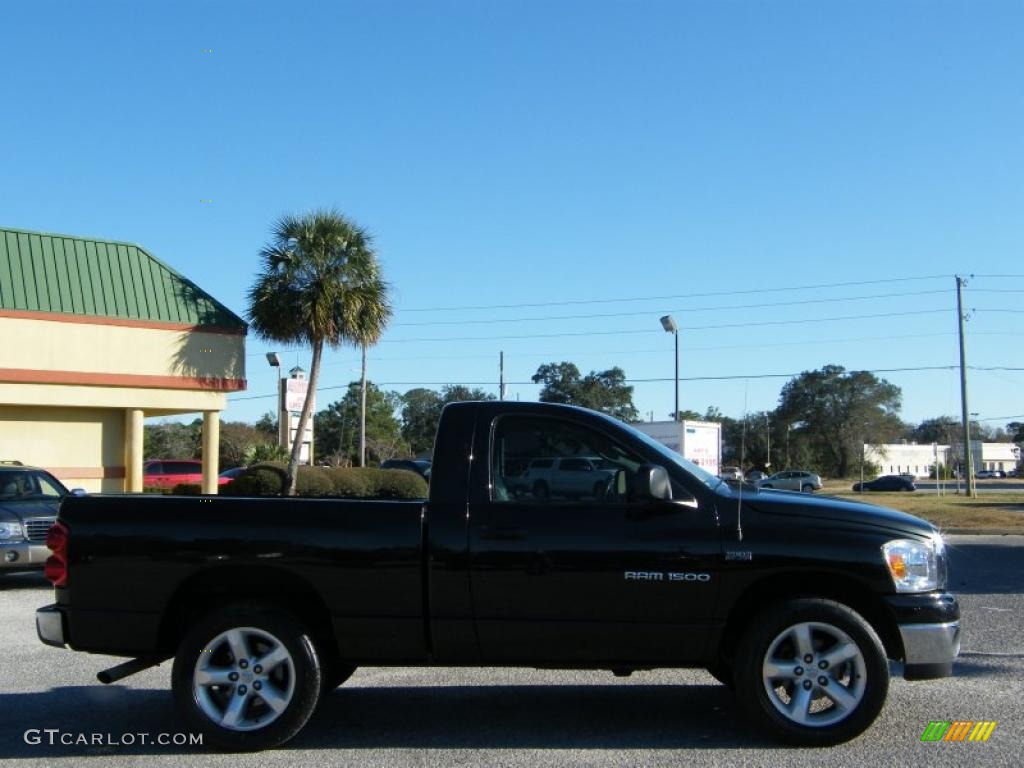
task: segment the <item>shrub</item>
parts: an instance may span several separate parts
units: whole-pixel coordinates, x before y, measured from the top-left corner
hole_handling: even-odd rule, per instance
[[[406,499],[414,499],[425,498],[428,494],[428,484],[421,476],[414,472],[406,470],[373,470],[379,474],[376,497],[381,498]]]
[[[374,468],[330,468],[301,466],[298,473],[297,494],[302,497],[372,499],[420,499],[426,497],[428,489],[426,481],[414,472],[402,470],[382,470]],[[282,494],[286,477],[286,465],[274,462],[254,465],[245,470],[232,482],[221,489],[222,495],[239,496],[273,496]]]
[[[299,466],[296,487],[297,495],[305,497],[329,497],[334,495],[334,487],[326,468]]]
[[[364,474],[365,470],[354,468],[329,468],[325,471],[332,483],[334,496],[346,498],[365,498],[371,495],[371,487]]]
[[[183,483],[175,486],[171,492],[174,495],[182,495],[193,496],[202,495],[201,484],[196,484]]]
[[[267,462],[253,465],[237,476],[234,481],[224,487],[224,495],[235,496],[270,496],[281,495],[284,488],[286,476],[286,465],[275,462]]]

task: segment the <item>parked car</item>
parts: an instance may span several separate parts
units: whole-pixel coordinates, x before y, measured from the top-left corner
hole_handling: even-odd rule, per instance
[[[904,475],[884,475],[869,481],[855,483],[851,489],[856,492],[871,491],[890,491],[894,492],[905,491],[916,491],[916,485],[911,477]]]
[[[768,477],[767,473],[760,470],[751,470],[745,473],[744,478],[747,482],[754,483],[758,483]]]
[[[41,569],[50,553],[45,544],[46,535],[56,518],[60,501],[70,493],[64,485],[48,472],[42,469],[11,462],[0,464],[0,573],[18,570]],[[76,489],[74,493],[85,493],[80,489]]]
[[[740,480],[744,479],[743,473],[739,467],[729,466],[724,466],[719,473],[719,477],[726,480]]]
[[[323,697],[362,665],[603,669],[622,675],[653,668],[703,668],[731,687],[750,719],[780,741],[817,748],[849,740],[866,731],[885,705],[893,659],[907,680],[948,677],[958,652],[961,628],[958,601],[947,590],[947,553],[942,535],[926,520],[864,503],[751,488],[724,482],[651,438],[603,413],[546,403],[480,401],[448,404],[439,419],[429,500],[221,497],[212,515],[209,499],[190,497],[87,496],[66,498],[48,538],[47,577],[55,586],[55,602],[36,613],[37,633],[47,645],[128,658],[99,675],[108,684],[174,657],[170,681],[181,720],[167,728],[203,734],[203,744],[246,752],[283,744],[301,731]],[[513,498],[501,490],[539,456],[554,460],[547,473],[612,476],[603,498]],[[355,740],[376,726],[364,716],[344,722]],[[559,469],[565,461],[590,463],[590,471]],[[631,692],[616,698],[628,710]]]
[[[810,492],[820,490],[823,486],[819,475],[806,471],[797,471],[787,470],[775,473],[760,481],[759,487],[769,489],[777,489]]]
[[[380,469],[400,469],[417,473],[425,479],[429,481],[431,469],[431,461],[424,459],[389,459],[380,464]]]
[[[218,476],[218,486],[223,486],[232,482],[240,474],[245,471],[246,467],[237,467],[229,469],[222,472]]]
[[[1005,477],[1005,472],[998,470],[981,470],[975,473],[976,479],[999,479]]]
[[[143,466],[143,487],[162,488],[172,488],[180,484],[202,484],[202,464],[200,460],[183,459],[181,460],[150,460],[145,462]]]
[[[517,479],[516,485],[520,495],[528,494],[537,499],[546,499],[552,496],[566,498],[603,497],[617,468],[598,457],[570,456],[566,457],[534,459],[530,463],[525,474]]]

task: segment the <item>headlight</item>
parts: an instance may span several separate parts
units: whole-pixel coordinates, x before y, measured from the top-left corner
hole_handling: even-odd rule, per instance
[[[887,542],[882,548],[884,557],[894,583],[897,592],[926,592],[945,587],[946,579],[945,548],[941,536],[936,534],[930,539],[925,541],[904,539]]]
[[[14,521],[16,522],[0,522],[0,540],[9,539],[20,539],[24,538],[22,526],[20,522]]]

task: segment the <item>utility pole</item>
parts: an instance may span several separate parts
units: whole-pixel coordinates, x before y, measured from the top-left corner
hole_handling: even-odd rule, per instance
[[[961,397],[962,403],[962,419],[966,483],[966,494],[971,497],[976,497],[976,491],[973,467],[973,457],[971,447],[967,380],[966,371],[966,357],[964,323],[965,319],[962,303],[962,289],[965,282],[960,276],[956,276],[957,305],[959,338],[960,372]]]
[[[771,446],[770,439],[770,418],[768,414],[765,414],[766,422],[767,452],[766,469],[771,467],[770,456],[771,456],[770,451]]]
[[[505,393],[504,374],[504,354],[501,350],[499,358],[499,401],[503,401]]]

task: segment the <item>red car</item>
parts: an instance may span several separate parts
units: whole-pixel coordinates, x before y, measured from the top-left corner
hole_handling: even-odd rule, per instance
[[[144,463],[143,472],[143,483],[145,487],[164,488],[172,488],[180,484],[202,484],[202,462],[198,460],[151,460]]]

